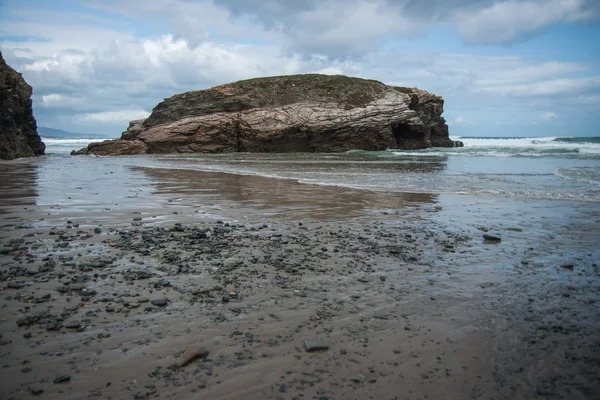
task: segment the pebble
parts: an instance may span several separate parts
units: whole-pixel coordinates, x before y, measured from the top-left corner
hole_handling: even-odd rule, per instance
[[[204,358],[208,356],[209,352],[205,347],[193,347],[188,349],[187,349],[181,357],[181,359],[177,364],[180,369],[196,359],[200,358]]]
[[[329,346],[325,343],[317,340],[304,340],[303,344],[307,352],[320,351],[328,350]]]
[[[45,391],[41,388],[33,387],[30,389],[31,394],[35,395],[39,395],[43,393]]]
[[[500,242],[502,239],[500,237],[493,235],[488,234],[484,234],[482,235],[485,241],[494,242]]]
[[[81,324],[79,321],[72,321],[65,324],[64,327],[68,329],[76,329],[80,328]]]
[[[168,303],[169,302],[165,299],[154,299],[156,300],[151,300],[151,304],[155,305],[156,306],[166,306]]]
[[[71,376],[67,374],[62,374],[57,376],[56,376],[53,381],[54,384],[57,384],[70,381],[71,380]]]

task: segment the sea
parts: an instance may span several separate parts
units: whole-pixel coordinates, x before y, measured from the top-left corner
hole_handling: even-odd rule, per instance
[[[120,167],[137,171],[170,170],[224,173],[242,176],[255,176],[275,180],[289,180],[308,185],[337,187],[377,192],[450,194],[459,196],[468,195],[503,198],[558,200],[570,200],[588,202],[600,202],[600,137],[451,137],[464,143],[463,148],[436,148],[413,151],[390,149],[383,151],[353,151],[333,154],[311,153],[283,153],[174,154],[119,157],[98,157],[70,156],[71,150],[83,148],[90,142],[106,139],[63,139],[45,138],[48,166],[59,166],[69,160],[74,172],[86,174],[86,169]]]

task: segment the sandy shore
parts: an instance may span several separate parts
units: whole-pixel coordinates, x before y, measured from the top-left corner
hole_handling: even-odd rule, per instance
[[[419,194],[388,195],[249,177],[164,170],[140,171],[139,186],[116,187],[110,200],[80,187],[90,182],[61,182],[64,196],[51,198],[25,167],[16,179],[2,179],[0,266],[1,399],[53,398],[144,399],[444,399],[597,399],[600,392],[600,255],[598,240],[600,213],[594,204],[539,201],[533,202]],[[327,350],[308,352],[304,341],[313,339],[328,346]],[[178,367],[191,351],[207,349],[209,354]],[[484,242],[484,232],[501,237],[502,242]],[[3,177],[17,175],[6,168]],[[95,193],[107,189],[96,183]]]

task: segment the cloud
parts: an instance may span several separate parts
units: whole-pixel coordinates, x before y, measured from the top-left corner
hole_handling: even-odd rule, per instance
[[[541,114],[540,119],[544,121],[545,121],[558,118],[558,116],[556,113],[552,112],[545,112]]]
[[[152,2],[144,0],[85,0],[85,4],[107,11],[125,15],[132,19],[167,22],[176,38],[185,39],[193,48],[204,41],[214,40],[217,35],[227,40],[244,41],[260,40],[279,45],[291,54],[298,53],[304,56],[323,54],[334,56],[359,56],[370,52],[376,44],[386,40],[415,37],[434,27],[453,27],[467,43],[504,45],[516,42],[534,34],[554,23],[573,23],[592,20],[600,15],[600,4],[595,0],[448,0],[442,2],[438,0],[307,0],[303,1],[289,0],[168,0]]]
[[[467,11],[457,11],[456,16],[456,24],[460,33],[467,42],[481,44],[509,44],[534,33],[556,22],[575,22],[591,18],[596,14],[591,10],[585,8],[586,4],[585,0],[532,0],[526,1],[508,0],[494,3],[486,7]]]
[[[594,64],[546,59],[518,55],[516,51],[477,51],[425,40],[427,33],[434,29],[457,29],[469,42],[502,44],[520,40],[555,22],[570,23],[587,20],[595,15],[600,3],[582,0],[517,1],[479,0],[416,1],[402,0],[309,0],[305,1],[265,0],[166,0],[162,1],[122,0],[73,0],[92,9],[79,7],[74,11],[33,7],[29,0],[8,0],[0,8],[0,46],[8,63],[21,72],[33,87],[36,118],[43,124],[52,126],[53,122],[105,125],[107,130],[122,131],[127,120],[138,118],[164,98],[188,90],[195,90],[250,77],[303,73],[343,74],[375,79],[391,84],[422,88],[444,96],[448,120],[464,127],[468,122],[464,115],[479,121],[478,112],[495,112],[491,120],[502,119],[502,113],[528,113],[528,121],[561,103],[561,119],[572,113],[597,111],[600,72]],[[517,13],[513,19],[506,16],[506,12]]]
[[[594,77],[547,80],[531,83],[526,83],[515,85],[508,84],[495,86],[493,85],[480,88],[479,90],[486,92],[504,95],[521,97],[534,96],[545,96],[571,94],[576,94],[600,88],[600,76]]]

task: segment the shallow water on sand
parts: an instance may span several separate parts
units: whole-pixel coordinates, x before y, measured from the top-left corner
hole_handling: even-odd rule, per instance
[[[508,212],[529,209],[535,204],[563,210],[552,216],[559,219],[571,209],[600,209],[600,187],[590,183],[564,179],[549,172],[556,168],[555,160],[529,160],[513,159],[510,163],[498,158],[429,158],[409,157],[405,159],[383,160],[380,155],[350,154],[339,155],[275,154],[262,155],[235,154],[231,155],[197,155],[114,157],[46,157],[2,163],[0,170],[0,212],[29,207],[49,219],[53,216],[59,217],[66,209],[70,213],[115,216],[136,211],[151,213],[179,212],[185,208],[201,215],[222,215],[233,209],[237,216],[297,219],[341,220],[391,214],[422,218],[428,214],[414,212],[418,209],[430,211],[447,205],[476,203],[501,205]],[[524,173],[533,163],[536,169]],[[565,160],[573,165],[580,161]]]

